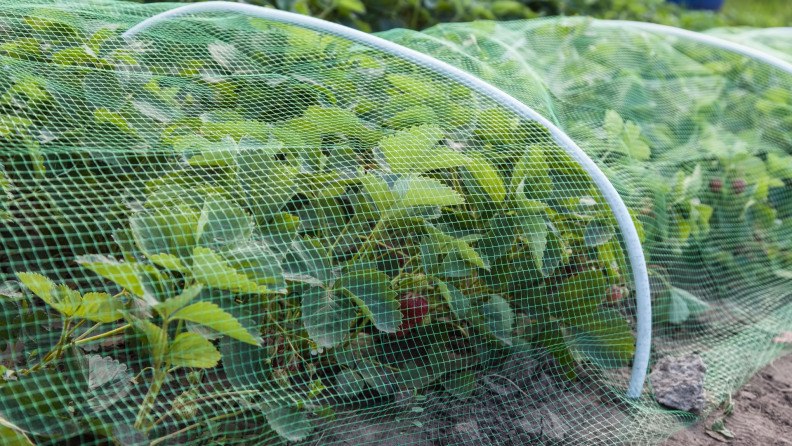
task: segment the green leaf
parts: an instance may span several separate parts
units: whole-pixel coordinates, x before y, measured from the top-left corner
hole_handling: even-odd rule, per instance
[[[297,192],[298,185],[296,179],[297,170],[277,160],[265,152],[261,151],[250,151],[239,155],[237,177],[241,187],[245,194],[245,199],[248,207],[255,216],[257,221],[264,222],[280,211],[283,207]]]
[[[600,246],[608,242],[615,234],[615,228],[609,222],[602,220],[594,220],[589,222],[584,233],[584,241],[587,247],[595,247]]]
[[[189,207],[171,207],[169,208],[159,208],[151,212],[138,213],[130,218],[130,226],[138,248],[149,258],[158,254],[170,254],[181,260],[191,259],[193,253],[193,249],[196,245],[196,229],[200,215]]]
[[[470,160],[466,157],[451,149],[443,146],[435,147],[437,143],[443,136],[442,131],[436,125],[421,125],[397,133],[382,140],[380,144],[380,148],[391,171],[396,174],[405,175],[461,166],[467,164]]]
[[[12,423],[4,422],[0,426],[0,443],[6,446],[33,446],[33,444],[29,438],[20,430],[16,430],[6,426]]]
[[[338,108],[323,108],[315,106],[309,106],[303,116],[304,119],[314,125],[321,133],[332,134],[340,134],[358,138],[367,145],[375,144],[381,137],[380,132],[367,128],[359,118],[355,114],[350,111]]]
[[[133,377],[130,369],[125,365],[109,357],[104,357],[97,355],[87,357],[87,365],[89,398],[86,402],[89,409],[98,414],[108,409],[117,401],[127,396],[132,387],[132,381]]]
[[[490,265],[495,264],[496,259],[504,255],[510,251],[516,240],[516,231],[519,221],[516,216],[508,215],[497,215],[490,220],[490,229],[477,244],[477,251],[481,253],[487,260]]]
[[[531,215],[520,218],[523,233],[523,237],[531,249],[531,254],[537,269],[543,268],[543,256],[547,245],[548,233],[548,228],[543,218],[539,215]]]
[[[515,315],[508,302],[499,295],[491,295],[489,300],[482,306],[482,313],[486,320],[487,327],[493,335],[508,345],[512,345],[511,334]]]
[[[282,405],[282,403],[268,403],[270,407],[265,413],[268,422],[271,428],[283,438],[289,441],[299,441],[305,439],[311,434],[313,427],[310,422],[301,411],[290,406]]]
[[[216,366],[221,358],[220,354],[212,344],[201,336],[195,333],[188,332],[179,334],[170,345],[167,357],[168,362],[175,366],[202,368],[211,368]]]
[[[442,295],[451,308],[452,312],[460,319],[465,319],[472,309],[470,299],[457,289],[453,284],[444,282],[437,278],[433,278],[434,282],[437,286]]]
[[[125,317],[130,324],[135,328],[135,330],[145,336],[152,354],[152,357],[156,360],[164,355],[168,349],[167,339],[163,334],[162,329],[148,321],[139,319],[126,312]]]
[[[340,344],[345,338],[348,333],[350,321],[354,318],[354,313],[347,299],[334,290],[329,290],[319,286],[312,286],[310,290],[302,295],[302,318],[303,324],[310,338],[320,347],[333,347]]]
[[[444,389],[459,399],[464,400],[470,397],[475,390],[476,386],[476,379],[474,375],[468,371],[461,371],[449,376],[443,383]]]
[[[182,292],[180,295],[170,298],[161,303],[154,306],[154,307],[163,319],[169,318],[170,314],[181,308],[187,304],[200,294],[203,289],[201,285],[196,285],[190,287]]]
[[[510,185],[510,191],[512,195],[519,194],[520,198],[524,197],[531,200],[539,200],[548,198],[553,189],[553,183],[549,173],[549,168],[548,163],[545,157],[544,148],[537,145],[532,145],[526,151],[512,171],[512,175]],[[575,187],[571,184],[566,186],[568,188]]]
[[[674,324],[680,324],[687,320],[690,316],[705,313],[709,308],[709,304],[703,301],[694,295],[681,288],[671,287],[670,298],[669,318],[668,321]]]
[[[626,366],[635,353],[635,340],[626,321],[618,311],[606,309],[594,313],[590,315],[585,325],[580,327],[572,327],[575,335],[575,346],[589,359],[605,368],[618,368]]]
[[[272,291],[285,290],[286,284],[281,263],[278,257],[267,248],[259,243],[250,242],[246,244],[224,252],[224,257],[230,266],[238,272],[244,274],[258,285]]]
[[[497,170],[483,157],[479,155],[470,155],[466,167],[469,172],[483,189],[487,192],[491,199],[497,202],[501,202],[505,199],[506,191],[504,184]]]
[[[400,207],[405,208],[423,206],[449,206],[458,205],[464,203],[464,198],[453,189],[444,185],[436,179],[417,176],[408,176],[397,181],[394,185],[394,190],[407,191],[401,196]]]
[[[191,273],[190,269],[182,263],[180,259],[173,255],[165,253],[160,253],[162,254],[148,255],[149,259],[155,264],[169,270],[176,271],[186,274]]]
[[[317,240],[307,237],[303,238],[298,238],[292,245],[292,249],[287,254],[282,265],[284,269],[284,274],[287,280],[297,281],[310,283],[316,285],[324,285],[329,286],[335,280],[332,271],[332,265],[325,249]]]
[[[71,290],[64,285],[56,285],[46,277],[36,273],[19,273],[17,275],[21,282],[31,290],[35,294],[56,310],[68,317],[73,315],[81,305],[82,300],[79,292]]]
[[[198,302],[179,310],[170,317],[171,320],[184,320],[202,324],[228,336],[246,343],[255,345],[259,345],[260,341],[253,337],[231,314],[227,313],[214,304],[209,302]]]
[[[96,322],[107,323],[123,318],[123,312],[124,306],[119,300],[106,293],[98,293],[90,292],[82,296],[82,304],[75,313],[75,316]]]
[[[268,348],[265,346],[255,346],[250,344],[239,342],[228,337],[224,337],[220,342],[220,351],[222,355],[223,369],[229,382],[234,388],[257,388],[264,382],[268,380],[268,373],[271,368],[268,355]]]
[[[601,303],[607,289],[607,283],[602,271],[583,271],[569,278],[559,286],[557,292],[549,297],[549,306],[552,312],[558,317],[573,325],[586,324],[589,315],[595,312]]]
[[[235,246],[249,240],[252,234],[253,226],[253,218],[233,202],[216,195],[210,195],[206,199],[196,234],[196,239],[202,246],[217,250]]]
[[[426,367],[418,367],[415,363],[411,361],[399,367],[400,371],[397,376],[400,387],[408,389],[419,389],[431,384],[430,375]]]
[[[51,298],[50,294],[55,285],[51,280],[40,274],[36,273],[30,273],[27,272],[23,273],[18,273],[17,275],[21,282],[37,296],[46,302],[49,302]]]
[[[368,385],[368,386],[382,395],[389,396],[398,392],[398,387],[394,374],[390,369],[380,366],[375,365],[367,361],[358,362],[358,367],[357,372],[361,375]]]
[[[359,178],[366,192],[377,207],[380,213],[384,213],[393,207],[397,202],[398,198],[390,190],[387,183],[383,180],[372,174],[366,174],[362,169],[359,173]]]
[[[388,276],[381,272],[372,270],[356,271],[339,279],[339,285],[348,291],[355,302],[365,315],[371,319],[373,323],[379,330],[389,333],[395,333],[401,325],[402,315],[399,309],[400,305],[396,298],[396,293],[390,290]]]
[[[338,394],[351,400],[356,396],[364,391],[366,387],[366,381],[356,372],[347,369],[343,371],[336,376],[336,390]]]
[[[92,71],[83,79],[83,83],[85,94],[85,98],[94,109],[107,109],[113,111],[118,111],[127,104],[127,99],[115,73],[102,71]]]
[[[76,261],[90,270],[128,290],[138,296],[142,296],[144,292],[139,273],[137,263],[119,262],[109,257],[98,255],[77,256]]]
[[[411,127],[423,124],[438,124],[438,117],[432,108],[424,105],[414,106],[395,114],[388,122],[390,127],[398,130],[402,130]]]
[[[194,248],[193,263],[191,271],[196,280],[205,285],[235,292],[244,293],[256,294],[263,290],[254,282],[249,280],[247,276],[238,272],[229,266],[227,262],[216,253],[210,249],[198,247]]]

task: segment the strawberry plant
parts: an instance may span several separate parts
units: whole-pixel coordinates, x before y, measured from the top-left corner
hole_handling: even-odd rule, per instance
[[[306,438],[313,428],[307,413],[332,418],[333,409],[439,384],[462,399],[475,387],[474,372],[490,366],[505,353],[542,347],[555,356],[565,376],[574,380],[578,361],[603,369],[627,367],[635,349],[629,318],[621,303],[631,291],[627,264],[611,210],[584,170],[535,122],[523,120],[463,87],[405,62],[327,35],[252,18],[235,28],[213,23],[224,40],[192,42],[191,49],[155,34],[130,43],[119,39],[117,27],[84,30],[69,13],[40,10],[15,19],[16,35],[1,50],[8,67],[1,113],[12,125],[1,136],[9,149],[1,158],[9,218],[2,240],[14,274],[3,271],[4,316],[11,328],[0,333],[11,348],[0,387],[2,407],[14,429],[38,441],[69,438],[82,431],[123,443],[146,438],[154,444],[237,435],[229,423],[238,415],[258,417],[271,433],[291,442]],[[637,153],[644,151],[634,126],[622,124],[613,137]],[[108,339],[124,344],[105,355],[87,355],[82,351]],[[249,44],[251,36],[281,45],[277,54]],[[53,29],[74,37],[57,45],[50,42]],[[123,423],[105,413],[110,406],[118,409]],[[42,64],[31,70],[31,56]]]

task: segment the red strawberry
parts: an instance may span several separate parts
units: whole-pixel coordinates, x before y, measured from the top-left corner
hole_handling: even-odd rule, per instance
[[[712,192],[715,193],[719,193],[723,185],[723,182],[721,178],[716,177],[711,179],[709,186]]]
[[[607,293],[605,297],[605,303],[617,303],[621,301],[622,297],[622,289],[618,286],[614,285],[609,288]]]
[[[400,303],[400,310],[402,314],[402,323],[400,329],[395,333],[397,337],[403,337],[405,333],[422,322],[429,310],[429,305],[428,300],[424,297],[408,292],[401,296]]]
[[[733,180],[732,184],[732,188],[734,192],[734,193],[738,195],[744,192],[747,187],[747,183],[745,179],[740,178],[738,179]]]

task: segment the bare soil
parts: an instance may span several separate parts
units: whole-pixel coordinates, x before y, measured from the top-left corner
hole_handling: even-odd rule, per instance
[[[792,353],[774,361],[759,372],[733,396],[734,410],[730,415],[724,415],[722,408],[714,412],[703,422],[682,430],[665,442],[663,446],[722,446],[727,443],[736,446],[792,446]],[[720,418],[725,419],[725,426],[735,438],[729,439],[712,431],[713,423]]]

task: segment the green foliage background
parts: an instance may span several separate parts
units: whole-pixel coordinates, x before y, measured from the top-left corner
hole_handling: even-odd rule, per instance
[[[383,31],[394,28],[421,30],[444,22],[467,22],[477,20],[510,20],[559,15],[582,15],[596,18],[644,21],[686,28],[698,31],[721,26],[739,26],[768,27],[787,26],[792,20],[792,2],[785,0],[728,0],[720,12],[697,11],[689,10],[662,0],[237,0],[238,2],[270,7],[314,16],[369,32]],[[158,0],[130,0],[152,4]],[[188,0],[184,3],[204,0]]]

